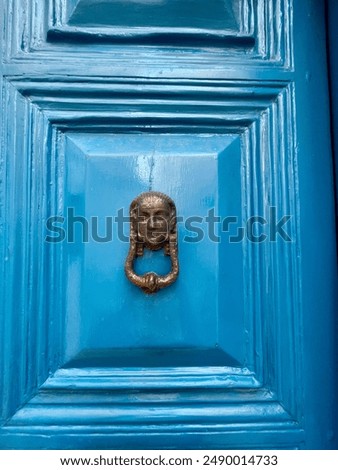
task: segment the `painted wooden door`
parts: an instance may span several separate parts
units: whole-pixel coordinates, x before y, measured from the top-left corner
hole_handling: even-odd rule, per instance
[[[0,438],[1,448],[333,448],[337,443],[333,405],[336,381],[334,344],[335,282],[332,178],[323,2],[307,0],[45,0],[7,0],[2,2],[1,163],[2,255],[1,392],[2,423]],[[176,203],[180,273],[175,284],[149,296],[128,281],[123,270],[129,247],[128,209],[132,200],[144,191],[161,191]],[[154,252],[138,260],[136,270],[164,272],[169,269],[165,255]]]

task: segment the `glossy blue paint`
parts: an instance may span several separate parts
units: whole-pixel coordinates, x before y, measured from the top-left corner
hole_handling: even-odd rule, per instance
[[[206,14],[204,1],[195,0],[193,13],[188,15],[182,2],[163,0],[127,2],[117,1],[51,0],[42,5],[40,1],[11,0],[3,12],[2,87],[2,240],[1,251],[3,315],[1,319],[1,448],[336,448],[337,424],[332,408],[336,391],[333,325],[336,312],[333,215],[333,194],[325,42],[325,15],[320,1],[234,0],[209,2]],[[99,217],[99,234],[105,233],[104,217],[114,216],[121,207],[127,213],[131,200],[141,192],[154,189],[173,197],[180,217],[205,216],[212,207],[219,216],[238,216],[244,223],[251,215],[269,217],[271,205],[279,215],[291,214],[288,228],[292,241],[229,243],[228,234],[222,232],[219,244],[207,238],[198,243],[186,243],[187,228],[179,224],[180,277],[173,286],[149,297],[127,281],[122,270],[129,244],[118,239],[116,225],[110,243],[79,242],[79,222],[73,243],[45,243],[47,217],[66,217],[68,208],[73,207],[76,215]],[[168,269],[162,254],[151,253],[136,267],[141,271],[152,267]]]
[[[338,106],[338,89],[337,85],[338,75],[338,57],[337,50],[338,36],[336,26],[338,18],[338,4],[333,0],[328,0],[327,2],[328,38],[330,83],[331,103],[332,122],[333,132],[333,140],[335,155],[336,166],[335,164],[336,180],[338,180],[338,118],[337,114]],[[336,197],[338,198],[337,188],[336,190]]]
[[[178,28],[182,27],[206,29],[233,29],[239,31],[241,24],[241,10],[243,2],[216,0],[212,0],[207,4],[201,0],[188,0],[183,4],[178,0],[133,0],[132,4],[119,0],[106,1],[98,0],[82,0],[70,3],[68,22],[73,25],[94,27],[100,25],[108,27],[116,26],[127,27],[159,27]]]
[[[338,233],[338,214],[337,210],[338,206],[338,84],[338,56],[337,52],[338,38],[336,26],[338,19],[338,4],[333,0],[329,0],[326,2],[327,12],[327,16],[329,59],[329,85],[330,93],[331,115],[331,126],[333,150],[334,155],[335,179],[336,213],[336,233]],[[335,337],[335,349],[334,356],[338,358],[338,316],[336,312],[334,325]],[[336,361],[333,377],[336,378],[335,388],[338,389],[338,361]],[[335,398],[335,405],[333,414],[336,418],[336,422],[338,422],[338,400]],[[338,448],[338,437],[336,443],[336,448]]]
[[[186,242],[189,232],[182,222],[178,224],[178,241],[180,249],[180,276],[172,288],[162,290],[156,295],[146,295],[130,283],[124,274],[124,262],[129,248],[128,235],[129,225],[123,225],[124,240],[119,237],[119,226],[115,223],[111,243],[100,243],[92,239],[87,244],[83,244],[79,235],[75,243],[65,248],[68,263],[72,268],[67,277],[65,295],[67,299],[66,316],[66,347],[65,358],[69,359],[84,349],[111,348],[223,348],[231,334],[229,329],[219,338],[218,319],[222,312],[231,308],[218,292],[219,272],[217,268],[220,264],[218,244],[211,241],[207,236],[207,224],[204,219],[208,209],[213,206],[218,214],[219,192],[227,201],[233,196],[226,185],[220,188],[218,181],[218,160],[231,159],[234,175],[240,183],[240,153],[237,145],[237,155],[231,144],[237,136],[219,135],[147,134],[143,135],[71,134],[66,138],[65,151],[68,169],[65,208],[74,207],[75,213],[89,218],[97,216],[101,222],[100,232],[105,233],[105,220],[109,215],[118,216],[119,210],[123,208],[125,217],[129,215],[128,204],[140,193],[150,190],[162,191],[172,197],[179,211],[178,215],[185,220],[191,215],[202,218],[203,222],[200,226],[206,235],[203,240],[193,243]],[[165,269],[164,254],[159,252],[161,262],[160,266],[153,265],[154,253],[139,269]],[[190,233],[191,238],[197,235]]]

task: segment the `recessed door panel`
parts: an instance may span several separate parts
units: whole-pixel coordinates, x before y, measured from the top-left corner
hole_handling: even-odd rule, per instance
[[[201,0],[196,1],[190,0],[183,2],[179,0],[134,0],[130,1],[120,0],[107,1],[87,0],[82,0],[74,4],[69,0],[69,24],[80,26],[117,26],[140,27],[171,27],[176,28],[183,27],[192,28],[231,29],[239,31],[241,10],[246,6],[246,2],[239,2],[219,0],[211,0],[207,3]]]
[[[227,339],[237,334],[229,329],[218,329],[224,317],[242,318],[244,305],[240,303],[235,310],[221,294],[219,286],[225,286],[228,281],[223,275],[229,255],[240,266],[236,281],[241,282],[243,259],[235,244],[229,247],[225,255],[220,248],[220,223],[212,225],[211,214],[219,214],[224,201],[232,200],[231,208],[236,208],[236,217],[241,218],[241,190],[235,192],[227,180],[231,177],[233,186],[240,188],[241,156],[237,135],[199,135],[141,134],[137,135],[119,134],[67,134],[65,147],[66,173],[65,204],[68,243],[64,246],[67,253],[66,322],[65,350],[68,360],[78,353],[89,355],[98,349],[105,350],[128,348],[155,348],[159,349],[182,348],[182,355],[196,349],[216,350],[222,358],[222,341],[226,349]],[[147,295],[129,282],[124,273],[124,265],[129,247],[129,203],[139,194],[149,190],[160,190],[174,199],[178,213],[178,234],[180,273],[178,281],[169,289],[165,289],[154,295]],[[151,270],[161,273],[169,272],[170,267],[164,254],[148,252],[136,265],[140,273]],[[223,360],[225,366],[230,359],[224,353]],[[226,207],[222,208],[223,214],[228,213]],[[124,354],[120,350],[122,365]],[[237,361],[242,356],[237,352]],[[218,355],[211,352],[213,359]]]

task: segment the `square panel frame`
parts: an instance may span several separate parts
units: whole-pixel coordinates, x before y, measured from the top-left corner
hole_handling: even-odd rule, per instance
[[[58,436],[69,433],[78,436],[78,444],[90,448],[96,445],[92,433],[95,427],[103,446],[147,446],[141,433],[152,436],[152,445],[165,448],[168,434],[175,440],[183,434],[197,439],[193,447],[200,446],[253,447],[265,436],[276,446],[300,446],[303,438],[301,396],[301,357],[299,345],[301,334],[299,256],[299,210],[296,195],[298,190],[297,163],[294,152],[295,131],[288,116],[293,115],[293,85],[286,82],[261,83],[224,81],[214,86],[207,82],[193,80],[183,84],[179,81],[130,80],[126,81],[72,77],[65,81],[47,81],[45,76],[30,81],[14,78],[5,79],[2,89],[6,111],[3,116],[2,169],[6,187],[1,199],[8,225],[4,227],[2,253],[4,310],[10,319],[2,327],[2,424],[0,442],[5,439],[9,446],[17,434],[25,435],[28,441],[34,435],[34,447],[42,441],[46,429]],[[44,244],[44,223],[50,213],[62,215],[64,167],[62,148],[65,132],[94,131],[103,132],[174,132],[199,133],[210,132],[239,133],[242,144],[242,174],[243,220],[257,213],[264,215],[268,205],[275,205],[284,214],[292,214],[291,233],[292,243],[251,244],[247,239],[243,244],[245,281],[245,302],[252,347],[248,362],[241,370],[228,368],[173,368],[138,373],[130,370],[63,370],[60,356],[62,337],[62,252],[57,247]],[[212,429],[214,440],[208,444],[208,435]],[[238,441],[238,432],[246,435]],[[107,436],[116,438],[113,445]],[[83,82],[90,84],[84,90]]]
[[[67,25],[67,0],[50,0],[41,4],[40,0],[9,0],[8,8],[3,11],[5,19],[5,39],[4,62],[13,64],[26,62],[43,64],[46,60],[55,66],[61,63],[85,62],[90,66],[101,69],[102,59],[107,64],[118,64],[128,71],[127,76],[132,76],[136,56],[139,73],[143,68],[156,70],[155,74],[164,67],[187,69],[226,69],[229,65],[240,67],[271,65],[285,69],[293,69],[292,32],[292,0],[241,0],[249,3],[248,13],[242,15],[243,25],[240,33],[236,34],[225,31],[195,31],[187,29],[174,34],[169,30],[162,34],[147,28],[132,30],[127,35],[125,31],[114,31],[108,28],[103,29],[73,28]],[[100,44],[100,54],[96,52],[96,44]]]

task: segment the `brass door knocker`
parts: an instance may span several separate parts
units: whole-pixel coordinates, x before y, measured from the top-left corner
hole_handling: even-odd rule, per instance
[[[179,272],[177,240],[176,213],[176,207],[171,198],[164,194],[159,192],[152,191],[143,193],[133,200],[130,206],[130,249],[125,264],[125,272],[128,279],[135,285],[141,288],[145,293],[150,294],[155,293],[161,289],[170,285],[176,281]],[[144,248],[154,251],[159,250],[163,248],[166,255],[170,256],[171,260],[171,271],[166,275],[159,275],[153,272],[149,272],[143,275],[139,275],[134,272],[134,259],[144,255]]]

